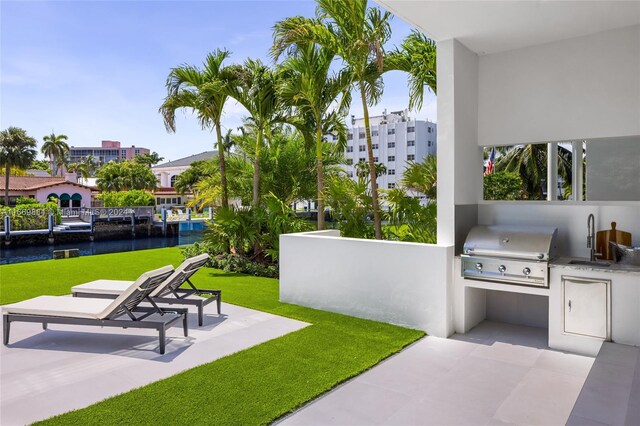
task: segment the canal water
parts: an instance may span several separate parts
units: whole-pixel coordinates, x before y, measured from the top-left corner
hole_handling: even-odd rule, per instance
[[[111,253],[131,251],[187,245],[201,240],[206,225],[202,222],[193,222],[191,223],[180,223],[179,230],[179,235],[175,236],[118,240],[105,240],[90,242],[83,242],[35,246],[12,247],[0,246],[0,265],[35,261],[53,259],[53,250],[79,249],[81,256],[95,255]]]

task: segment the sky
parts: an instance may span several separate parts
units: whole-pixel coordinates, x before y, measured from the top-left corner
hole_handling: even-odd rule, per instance
[[[225,48],[233,52],[228,63],[241,63],[250,56],[271,63],[267,53],[272,41],[272,26],[279,20],[295,15],[314,16],[315,2],[302,0],[217,1],[12,1],[0,0],[0,129],[15,126],[23,128],[42,145],[42,137],[53,132],[67,135],[71,146],[100,146],[101,140],[118,140],[125,146],[145,147],[157,152],[167,161],[214,149],[215,133],[200,128],[196,118],[189,112],[177,112],[176,133],[167,133],[158,109],[166,95],[165,81],[171,68],[184,64],[201,65],[207,53],[218,48]],[[385,108],[389,111],[406,109],[408,101],[406,76],[399,72],[385,73],[385,89],[381,103],[369,109],[371,115],[380,115]],[[235,102],[227,102],[222,122],[223,130],[237,128],[248,113]],[[436,120],[436,103],[434,94],[427,93],[422,110],[409,112],[413,118]],[[393,32],[388,48],[399,45],[412,28],[395,16],[391,23]],[[363,110],[355,97],[351,113],[360,118]]]

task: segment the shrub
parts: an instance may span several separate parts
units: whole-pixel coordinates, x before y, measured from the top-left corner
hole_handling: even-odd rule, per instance
[[[2,218],[2,229],[4,229],[4,216],[10,216],[10,225],[12,230],[23,230],[44,229],[48,228],[48,218],[49,214],[53,214],[55,223],[58,224],[61,222],[61,211],[56,203],[48,202],[43,204],[37,203],[31,203],[17,204],[15,208],[4,207],[0,208],[0,215]]]
[[[39,204],[37,200],[35,198],[25,197],[18,197],[16,200],[16,205],[26,205]]]
[[[484,181],[483,196],[484,200],[517,200],[526,198],[524,191],[524,184],[522,179],[517,173],[502,171],[489,174],[484,176]]]
[[[130,191],[106,192],[99,194],[97,198],[103,201],[104,207],[120,207],[143,206],[154,206],[155,200],[152,194],[142,190],[132,190]]]
[[[275,265],[264,265],[234,254],[226,254],[217,252],[216,248],[207,242],[197,243],[183,248],[182,253],[185,259],[205,253],[209,254],[212,259],[206,266],[222,270],[226,272],[234,272],[257,276],[272,278],[278,278],[278,267]]]

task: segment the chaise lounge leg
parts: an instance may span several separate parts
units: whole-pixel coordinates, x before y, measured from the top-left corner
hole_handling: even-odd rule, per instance
[[[4,345],[8,345],[9,340],[10,326],[10,322],[8,316],[7,314],[3,315],[3,341]]]
[[[217,307],[218,315],[222,314],[221,313],[221,291],[217,296]]]
[[[184,313],[183,314],[183,332],[185,337],[189,336],[188,335],[188,317],[186,312]]]
[[[159,333],[159,352],[161,355],[165,354],[165,328],[164,324],[158,329]]]
[[[43,330],[46,330],[48,326],[49,325],[45,322],[43,322],[42,325]]]
[[[204,314],[203,310],[204,306],[203,300],[202,302],[201,300],[197,307],[198,309],[198,322],[199,326],[202,326],[203,324],[203,320]]]

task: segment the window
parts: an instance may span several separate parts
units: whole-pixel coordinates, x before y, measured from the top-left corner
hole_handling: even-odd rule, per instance
[[[415,146],[415,140],[408,140],[407,142],[407,146],[410,147]]]
[[[395,175],[395,169],[388,169],[388,175]]]
[[[347,159],[346,162],[347,165],[353,165],[353,159]]]
[[[348,177],[352,178],[354,175],[353,171],[350,171],[346,174],[348,174]]]
[[[173,187],[174,187],[176,182],[177,176],[178,175],[173,175],[175,176],[171,176],[170,181],[170,186]]]
[[[359,145],[359,152],[365,152],[366,150],[366,146],[364,145]]]
[[[432,141],[428,141],[428,147],[431,147],[432,145]]]
[[[365,137],[365,132],[360,132],[359,135],[359,139],[364,139]]]
[[[336,141],[338,140],[338,136],[336,135],[332,135],[332,141]]]
[[[395,188],[396,184],[394,183],[388,183],[387,187],[389,188],[387,189],[391,189]]]
[[[374,150],[379,148],[379,144],[372,144],[372,149],[374,149]]]
[[[346,152],[349,153],[353,152],[353,146],[347,146],[346,148]]]
[[[415,159],[415,155],[413,154],[408,154],[407,156],[407,160],[410,161],[414,161]]]
[[[394,135],[395,133],[395,128],[393,129],[388,129],[388,135]]]
[[[359,162],[364,163],[366,162],[366,159],[364,157],[360,157],[362,158],[359,158]]]
[[[395,156],[388,156],[388,161],[390,162],[394,162],[395,160]]]
[[[388,148],[395,148],[395,142],[388,142]]]
[[[379,158],[377,157],[375,157],[373,158],[374,162],[378,162],[379,160]]]
[[[348,133],[347,138],[347,140],[353,140],[353,135],[352,133]]]
[[[407,131],[408,133],[411,132],[415,132],[415,126],[409,126],[411,127],[407,127]]]
[[[372,132],[372,136],[375,137],[379,136],[379,131],[377,130],[373,130]]]
[[[428,133],[432,133],[432,128],[430,125],[428,128]]]

